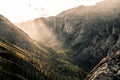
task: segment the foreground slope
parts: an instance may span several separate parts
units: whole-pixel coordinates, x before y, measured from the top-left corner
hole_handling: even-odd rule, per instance
[[[23,58],[22,54],[23,52],[17,49],[12,47],[7,44],[3,43],[0,42],[0,79],[3,80],[51,80],[49,79],[41,72],[34,66],[30,63],[24,58]]]

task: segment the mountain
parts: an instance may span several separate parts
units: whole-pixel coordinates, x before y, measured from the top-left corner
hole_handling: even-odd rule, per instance
[[[45,24],[44,25],[44,20],[46,19],[42,18],[39,18],[41,19],[36,19],[32,21],[33,20],[26,21],[28,22],[17,23],[16,25],[22,30],[28,34],[31,38],[36,40],[40,42],[40,44],[46,45],[46,46],[50,47],[54,48],[59,46],[59,48],[61,44],[62,45],[58,39],[57,38],[55,34],[56,33],[52,33],[49,27]],[[48,45],[49,43],[49,46]]]
[[[46,18],[37,18],[37,19],[24,22],[14,25],[7,19],[1,15],[0,16],[0,55],[3,59],[0,59],[0,69],[2,73],[1,77],[3,77],[3,79],[8,79],[13,80],[11,79],[36,80],[41,80],[39,79],[46,80],[84,80],[88,73],[89,73],[87,79],[96,79],[93,75],[99,76],[98,72],[101,71],[97,68],[102,68],[101,64],[108,63],[107,61],[111,62],[115,62],[115,64],[111,64],[111,66],[116,65],[116,64],[115,60],[108,60],[115,57],[119,60],[119,56],[117,52],[118,51],[120,50],[120,9],[119,4],[120,6],[120,1],[118,0],[106,0],[104,1],[99,3],[93,6],[81,6],[64,11],[58,15],[57,16],[53,16]],[[112,52],[115,52],[112,57],[108,55],[112,55]],[[120,76],[115,76],[113,77],[117,79]],[[103,57],[105,59],[106,62],[102,61]],[[18,72],[14,69],[13,71],[14,65]],[[27,73],[27,69],[30,69],[30,73],[29,70]],[[12,67],[11,62],[13,62],[13,66]],[[5,59],[5,62],[1,61]],[[105,69],[109,69],[109,65],[108,67]],[[108,56],[109,57],[105,58],[104,57]],[[94,74],[94,69],[96,72]],[[22,71],[20,73],[19,70],[20,70]],[[5,65],[9,65],[8,67]],[[31,72],[33,72],[33,76],[32,74]],[[19,67],[21,66],[22,68]]]
[[[116,51],[118,52],[109,53],[111,54],[109,55],[100,61],[100,63],[91,71],[86,79],[87,80],[120,80],[120,61],[119,63],[120,59],[120,51]]]
[[[41,43],[38,42],[32,39],[25,33],[20,29],[14,25],[7,19],[1,15],[0,18],[0,46],[5,49],[5,51],[1,50],[0,51],[1,57],[7,59],[8,63],[3,63],[5,62],[0,63],[1,67],[5,67],[5,72],[7,71],[8,73],[9,74],[3,72],[1,76],[4,80],[8,79],[12,80],[13,79],[17,79],[39,80],[66,80],[83,79],[86,75],[87,73],[77,66],[71,63],[71,62],[64,58],[64,55],[59,54],[64,52],[56,52],[50,49],[43,45],[41,47]],[[20,72],[22,73],[17,72],[17,70],[13,70],[14,66],[19,71],[22,69],[18,67],[20,67],[21,65],[23,71]],[[10,64],[9,63],[9,61],[11,61],[13,62],[13,66]],[[30,71],[26,72],[29,67],[30,65]],[[4,71],[4,68],[1,68],[1,71]],[[15,62],[15,60],[17,61],[20,63]],[[7,67],[8,64],[9,66]],[[13,58],[14,60],[12,60]],[[10,57],[7,57],[8,56]],[[22,61],[24,62],[21,62]],[[32,72],[34,73],[31,73]]]
[[[29,79],[33,80],[42,79],[45,77],[47,78],[44,79],[48,79],[46,76],[44,72],[43,74],[44,68],[43,71],[39,68],[42,68],[38,66],[38,65],[38,61],[40,66],[41,64],[39,63],[45,63],[45,62],[44,58],[46,57],[47,59],[46,51],[44,50],[39,46],[37,46],[31,38],[21,30],[14,25],[7,19],[1,15],[0,16],[0,44],[1,48],[0,52],[1,56],[2,59],[0,61],[2,62],[0,63],[1,67],[1,72],[2,70],[1,75],[2,73],[1,78],[3,78],[5,80],[10,78],[10,80],[17,79],[19,80],[22,79],[24,80]],[[46,65],[42,65],[42,67],[44,66]],[[3,67],[5,67],[5,71],[4,68],[2,68]],[[38,59],[38,57],[39,58],[39,62]],[[33,73],[33,74],[31,73],[32,71]],[[49,77],[49,79],[49,80],[51,79]],[[14,69],[15,66],[15,71]],[[18,73],[17,71],[18,68]],[[42,56],[40,57],[38,56]],[[8,64],[8,68],[7,66]],[[35,66],[36,64],[37,66]],[[28,69],[28,73],[27,71]],[[3,62],[4,61],[6,62]],[[24,71],[21,71],[22,70]]]
[[[81,6],[64,11],[58,15],[57,16],[53,16],[46,18],[37,18],[37,19],[26,22],[24,22],[17,25],[30,36],[32,37],[32,35],[23,28],[26,26],[31,30],[32,30],[32,25],[27,25],[29,24],[33,24],[34,22],[34,28],[35,26],[38,31],[40,36],[42,32],[44,34],[42,38],[43,43],[49,47],[56,48],[53,50],[60,50],[64,51],[67,57],[72,63],[78,66],[84,70],[89,72],[96,64],[98,64],[101,59],[105,57],[111,52],[116,51],[120,49],[119,41],[120,41],[120,18],[119,20],[120,12],[120,1],[118,0],[105,0],[105,1],[95,4],[97,5],[91,6]],[[33,37],[33,39],[37,40],[37,41],[41,42],[40,40]],[[47,36],[46,29],[49,34],[53,34],[48,36]],[[33,33],[37,35],[38,33]],[[42,23],[44,26],[41,25]],[[53,45],[55,45],[55,46],[51,46]],[[56,43],[57,41],[57,45]]]

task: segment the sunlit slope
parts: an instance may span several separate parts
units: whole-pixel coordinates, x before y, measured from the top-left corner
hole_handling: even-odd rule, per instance
[[[29,60],[26,60],[28,59],[24,57],[27,57],[23,55],[22,56],[23,52],[6,44],[5,43],[1,43],[0,41],[0,75],[1,73],[0,78],[2,80],[49,80],[45,75],[38,70],[36,69],[38,68],[34,67],[30,62],[29,64]]]

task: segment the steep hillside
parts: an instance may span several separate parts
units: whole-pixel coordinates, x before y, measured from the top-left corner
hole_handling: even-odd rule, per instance
[[[6,42],[10,44],[12,44],[18,46],[23,49],[31,52],[40,53],[40,52],[43,53],[44,52],[41,47],[41,49],[42,50],[39,49],[40,47],[39,45],[39,48],[37,46],[31,38],[29,38],[29,36],[22,31],[22,30],[18,28],[14,25],[7,19],[1,15],[0,16],[0,41],[2,42]],[[39,52],[36,51],[39,50]]]
[[[118,52],[114,52],[109,55],[100,61],[100,63],[91,71],[86,79],[87,80],[120,80],[120,51],[116,51]]]
[[[0,42],[0,79],[3,80],[49,80],[51,79],[47,78],[45,74],[41,72],[34,66],[25,59],[27,58],[23,58],[22,54],[24,53],[22,52],[21,51],[6,44]]]
[[[58,44],[54,47],[56,48],[57,45],[58,48],[59,49],[53,49],[57,52],[57,50],[62,50],[68,59],[70,61],[81,68],[86,71],[90,71],[101,59],[107,56],[107,54],[113,51],[116,51],[120,49],[120,6],[120,0],[106,0],[104,1],[99,3],[93,6],[81,6],[67,10],[59,14],[59,15],[47,18],[39,18],[32,21],[38,30],[39,33],[39,28],[41,29],[40,32],[40,33],[44,33],[44,30],[47,28],[50,34],[54,34],[48,37],[42,38],[46,44],[47,46],[48,44],[51,48],[51,44],[52,43],[57,42]],[[24,26],[23,25],[30,27],[29,28],[32,26],[27,25],[28,22],[24,23],[19,24],[19,26]],[[29,36],[29,32],[27,32],[21,27],[21,29],[27,33]],[[51,36],[54,36],[56,41],[52,40],[55,39]],[[41,24],[44,24],[44,26],[39,25]],[[40,28],[41,27],[45,27],[44,29]],[[47,36],[45,33],[44,36]],[[51,43],[48,43],[50,40]],[[47,39],[48,41],[44,40]],[[58,47],[59,46],[60,44],[60,47]]]

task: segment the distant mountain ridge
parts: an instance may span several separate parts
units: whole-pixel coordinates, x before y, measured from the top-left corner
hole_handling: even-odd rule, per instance
[[[80,66],[82,64],[86,65],[86,67],[89,65],[91,65],[90,69],[87,70],[89,70],[95,66],[99,61],[109,53],[115,50],[119,50],[120,49],[119,42],[119,36],[120,32],[119,25],[120,6],[120,1],[118,0],[105,0],[105,1],[95,4],[97,5],[91,6],[81,6],[64,11],[61,13],[59,15],[47,18],[38,18],[34,20],[33,21],[36,26],[36,28],[43,27],[42,26],[38,24],[41,23],[45,25],[44,27],[49,28],[48,31],[51,33],[56,35],[51,35],[56,37],[57,44],[58,42],[57,48],[59,45],[60,44],[62,48],[70,58],[71,59],[73,59],[73,62],[78,65]],[[22,23],[18,25],[20,26],[24,25],[30,28],[32,26],[27,26],[27,21],[26,23]],[[48,39],[49,42],[50,40],[54,45],[54,41],[51,41],[52,38],[51,36],[45,38]],[[40,34],[42,30],[44,34],[44,30],[42,28],[40,28]],[[48,43],[45,45],[51,45],[46,41],[43,43]],[[46,36],[45,34],[44,36]]]

